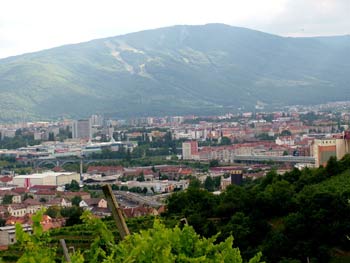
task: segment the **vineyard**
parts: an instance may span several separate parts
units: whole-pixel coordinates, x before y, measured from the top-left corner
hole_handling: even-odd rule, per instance
[[[86,224],[78,224],[78,225],[63,227],[64,228],[51,229],[49,232],[49,238],[47,242],[47,246],[54,247],[56,250],[56,259],[60,261],[63,255],[62,247],[60,245],[60,239],[64,239],[68,248],[70,252],[79,251],[77,250],[84,251],[88,249],[94,240],[95,235],[95,231],[88,228]],[[132,233],[138,232],[142,229],[148,229],[152,227],[155,218],[150,216],[148,217],[130,218],[127,223]],[[21,255],[18,244],[16,244],[9,247],[9,250],[3,251],[0,252],[0,256],[4,262],[17,262]],[[114,222],[112,218],[107,218],[103,220],[110,234],[113,236],[116,243],[120,241],[120,237]]]
[[[152,218],[142,219],[138,219],[130,222],[132,227],[145,229],[152,220],[154,225],[146,230],[142,230],[129,235],[123,240],[116,239],[117,234],[110,221],[106,223],[87,212],[82,215],[84,224],[77,226],[65,228],[49,232],[44,232],[39,222],[44,211],[42,211],[33,217],[33,234],[30,235],[24,232],[20,225],[17,226],[16,233],[19,242],[12,249],[13,253],[15,248],[24,254],[18,255],[18,259],[11,257],[13,262],[25,263],[40,262],[44,263],[67,262],[62,255],[56,240],[63,237],[67,238],[67,244],[75,244],[75,249],[69,253],[70,261],[74,263],[91,262],[89,263],[134,262],[234,262],[240,263],[243,261],[238,248],[233,248],[233,239],[231,236],[222,242],[216,242],[216,237],[208,238],[201,237],[196,233],[192,227],[186,224],[182,227],[176,226],[172,228],[167,228],[157,219]],[[259,253],[248,262],[251,263],[260,263],[261,253]]]

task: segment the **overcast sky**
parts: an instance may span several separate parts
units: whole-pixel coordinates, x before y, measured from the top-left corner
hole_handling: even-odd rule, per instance
[[[191,24],[224,23],[235,26],[241,26],[284,36],[300,36],[337,35],[350,34],[350,0],[175,0],[123,0],[0,0],[0,58],[49,48],[65,44],[81,42],[97,38],[112,36],[143,30],[179,24]]]

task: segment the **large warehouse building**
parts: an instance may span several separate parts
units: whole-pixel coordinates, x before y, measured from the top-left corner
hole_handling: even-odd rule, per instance
[[[80,180],[80,176],[78,173],[68,172],[47,172],[43,173],[39,173],[28,175],[19,175],[14,177],[13,180],[13,184],[18,186],[19,187],[28,187],[36,185],[50,185],[63,186],[63,185],[71,183],[72,180],[76,180],[78,183]]]

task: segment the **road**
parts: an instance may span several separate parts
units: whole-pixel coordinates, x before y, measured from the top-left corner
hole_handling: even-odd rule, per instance
[[[131,203],[135,203],[139,205],[147,205],[153,207],[159,207],[164,204],[159,202],[152,199],[151,197],[145,196],[140,195],[136,193],[125,191],[113,191],[113,192],[116,196],[119,202],[120,198],[121,200],[121,204],[127,200],[127,202]]]

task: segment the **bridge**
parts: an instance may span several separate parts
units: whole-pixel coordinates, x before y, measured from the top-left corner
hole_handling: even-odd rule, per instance
[[[116,159],[94,159],[76,158],[72,159],[56,158],[42,158],[40,159],[36,159],[32,160],[32,163],[35,168],[38,168],[47,165],[59,166],[63,166],[66,164],[72,164],[77,163],[84,164],[88,164],[101,162],[116,161]]]
[[[279,156],[259,155],[238,155],[234,156],[234,162],[246,162],[250,163],[259,162],[266,162],[270,161],[274,162],[291,163],[309,163],[313,164],[315,163],[315,159],[314,157],[306,156]]]

